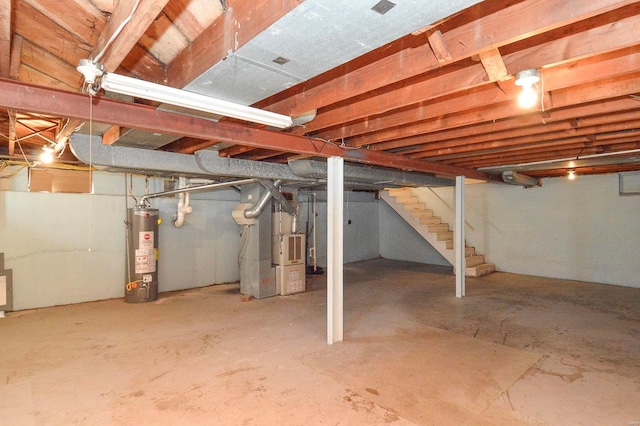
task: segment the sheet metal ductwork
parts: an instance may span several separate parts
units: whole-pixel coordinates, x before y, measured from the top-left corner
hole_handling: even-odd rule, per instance
[[[245,178],[253,178],[273,181],[277,180],[300,187],[314,187],[323,186],[327,175],[327,162],[312,160],[290,160],[289,165],[230,158],[221,158],[216,151],[197,151],[194,155],[128,147],[103,145],[99,136],[93,136],[93,142],[88,135],[73,134],[70,145],[75,156],[80,160],[101,170],[109,171],[172,176],[200,177],[212,179]],[[344,173],[346,186],[350,185],[364,189],[380,189],[391,186],[453,186],[454,180],[420,173],[349,164],[345,164]]]
[[[366,183],[375,185],[390,186],[453,186],[455,180],[448,178],[441,178],[421,173],[406,172],[398,170],[389,170],[375,167],[357,166],[350,164],[344,164],[344,176],[345,182],[351,182]],[[293,160],[288,163],[291,170],[296,176],[305,178],[316,179],[326,179],[327,173],[327,163],[315,160]]]

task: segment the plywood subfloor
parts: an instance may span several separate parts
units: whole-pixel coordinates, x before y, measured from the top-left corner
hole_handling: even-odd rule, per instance
[[[186,424],[245,425],[506,424],[627,424],[640,418],[638,290],[503,274],[468,281],[467,298],[455,299],[453,277],[443,269],[381,259],[347,265],[345,291],[345,342],[326,346],[326,288],[323,276],[309,277],[309,291],[304,294],[243,302],[236,283],[162,295],[157,302],[134,305],[115,300],[11,313],[0,321],[0,419],[8,424]]]

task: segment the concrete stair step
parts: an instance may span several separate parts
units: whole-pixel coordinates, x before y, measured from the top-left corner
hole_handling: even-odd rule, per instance
[[[471,267],[467,267],[465,271],[465,276],[478,277],[489,274],[495,271],[495,265],[491,263],[484,263]]]

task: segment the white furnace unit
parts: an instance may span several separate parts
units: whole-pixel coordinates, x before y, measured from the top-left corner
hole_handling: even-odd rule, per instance
[[[306,271],[305,260],[305,235],[300,233],[295,233],[296,230],[293,218],[288,214],[284,212],[274,212],[273,217],[272,230],[273,234],[272,247],[272,261],[276,266],[276,285],[277,293],[281,295],[286,295],[298,293],[305,291],[305,275]]]

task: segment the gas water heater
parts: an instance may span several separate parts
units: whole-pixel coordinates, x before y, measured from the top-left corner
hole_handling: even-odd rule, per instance
[[[127,268],[125,294],[125,302],[132,303],[138,303],[156,300],[158,293],[158,276],[157,271],[159,210],[138,206],[128,209]]]

